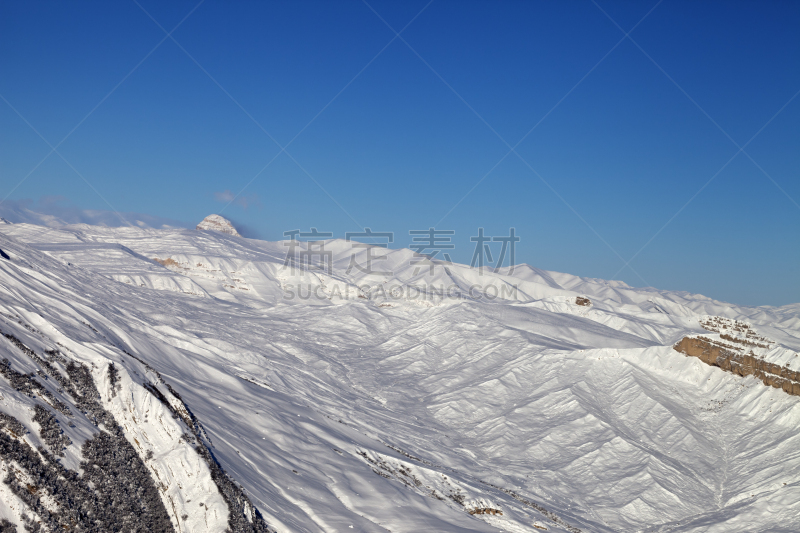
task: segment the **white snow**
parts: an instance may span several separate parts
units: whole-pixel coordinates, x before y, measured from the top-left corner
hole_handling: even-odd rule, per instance
[[[158,373],[177,391],[205,429],[215,457],[277,531],[443,531],[678,531],[683,532],[794,531],[800,514],[800,400],[751,377],[739,377],[672,350],[672,345],[686,335],[713,335],[699,324],[708,315],[745,321],[775,344],[760,355],[800,371],[800,304],[781,307],[742,307],[687,293],[633,288],[621,282],[583,278],[521,266],[496,272],[437,262],[418,270],[410,250],[389,250],[376,268],[393,274],[369,274],[351,267],[351,243],[333,240],[321,244],[331,255],[331,271],[314,255],[309,265],[284,261],[293,243],[250,240],[220,232],[79,226],[57,228],[17,224],[0,226],[0,248],[12,258],[0,261],[0,331],[13,334],[37,352],[54,347],[95,366],[94,377],[105,403],[141,454],[166,487],[162,496],[180,531],[224,531],[226,506],[198,455],[180,439],[182,425],[140,383]],[[30,401],[0,377],[0,409],[30,425]],[[80,446],[92,429],[76,422],[63,464],[77,468]],[[36,366],[2,338],[0,354],[23,372]],[[19,524],[11,499],[0,484],[0,516]],[[115,397],[103,371],[113,360],[122,378]],[[499,509],[503,514],[468,514],[478,508]],[[299,253],[316,250],[315,244],[300,243]],[[591,306],[576,305],[576,297],[590,298]],[[147,363],[152,370],[123,353],[123,349]],[[355,258],[363,265],[365,248]]]
[[[230,221],[219,215],[213,214],[206,217],[197,225],[196,229],[201,230],[206,230],[217,231],[228,235],[239,236],[238,232]]]

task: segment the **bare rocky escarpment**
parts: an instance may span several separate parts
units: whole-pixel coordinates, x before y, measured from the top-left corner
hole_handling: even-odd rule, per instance
[[[713,317],[700,322],[701,326],[710,331],[720,332],[720,340],[703,337],[685,337],[673,346],[675,350],[688,356],[696,357],[710,366],[716,366],[726,371],[742,376],[752,375],[759,379],[766,385],[781,389],[789,394],[800,396],[800,373],[783,366],[765,360],[754,353],[751,348],[769,348],[771,341],[765,337],[759,335],[747,324]]]

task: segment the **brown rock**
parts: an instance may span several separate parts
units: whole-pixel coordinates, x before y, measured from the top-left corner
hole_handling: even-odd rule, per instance
[[[752,354],[741,355],[722,346],[709,339],[703,338],[685,337],[673,346],[675,350],[688,356],[696,357],[710,366],[716,366],[725,371],[741,376],[753,375],[766,385],[781,389],[789,394],[800,396],[800,372],[792,371],[785,367],[759,359]]]
[[[697,357],[709,365],[716,366],[718,357],[722,356],[723,359],[733,356],[733,353],[713,344],[706,339],[685,337],[673,347],[675,350],[690,356]]]

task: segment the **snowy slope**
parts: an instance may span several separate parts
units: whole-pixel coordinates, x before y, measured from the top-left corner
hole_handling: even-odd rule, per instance
[[[150,475],[164,510],[153,504],[153,516],[166,517],[175,531],[218,531],[265,527],[281,531],[697,531],[796,531],[800,512],[800,400],[751,377],[735,376],[671,349],[682,337],[710,334],[699,322],[709,315],[745,321],[773,342],[759,356],[800,371],[800,306],[743,308],[697,295],[630,287],[620,282],[584,278],[522,266],[491,273],[453,264],[415,262],[412,251],[357,248],[359,265],[369,253],[388,255],[375,266],[386,274],[366,273],[351,266],[352,243],[325,241],[331,265],[313,253],[321,244],[270,243],[207,231],[68,226],[56,229],[16,223],[0,226],[0,247],[10,259],[0,259],[0,328],[68,378],[67,365],[86,365],[98,393],[97,405],[110,415]],[[34,378],[72,413],[60,414],[42,391],[15,390],[8,378],[0,378],[0,410],[26,427],[26,435],[0,428],[6,439],[50,449],[34,416],[37,403],[50,410],[70,442],[56,463],[89,476],[82,462],[98,431],[114,432],[81,410],[76,397],[45,377]],[[0,517],[18,525],[35,511],[6,483],[0,486]],[[0,354],[19,375],[41,370],[41,364],[8,338],[0,338]],[[310,260],[284,263],[289,249]],[[0,457],[2,476],[19,465]],[[42,506],[58,507],[42,487]],[[22,471],[14,483],[27,488]]]

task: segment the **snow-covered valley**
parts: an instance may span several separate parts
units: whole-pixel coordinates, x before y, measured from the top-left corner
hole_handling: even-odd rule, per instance
[[[500,531],[797,532],[800,525],[800,398],[751,375],[741,376],[672,349],[687,336],[738,347],[772,367],[800,372],[800,304],[781,307],[742,307],[687,293],[632,288],[621,282],[582,278],[523,265],[494,272],[415,258],[411,250],[388,250],[376,273],[353,268],[353,242],[325,241],[329,262],[312,253],[316,244],[258,241],[212,231],[0,224],[0,359],[6,360],[0,386],[0,521],[8,528],[54,531],[166,531],[395,532]],[[713,324],[746,324],[753,335],[708,327]],[[285,262],[287,251],[295,245],[305,261]],[[371,249],[359,247],[354,258],[362,265]]]

